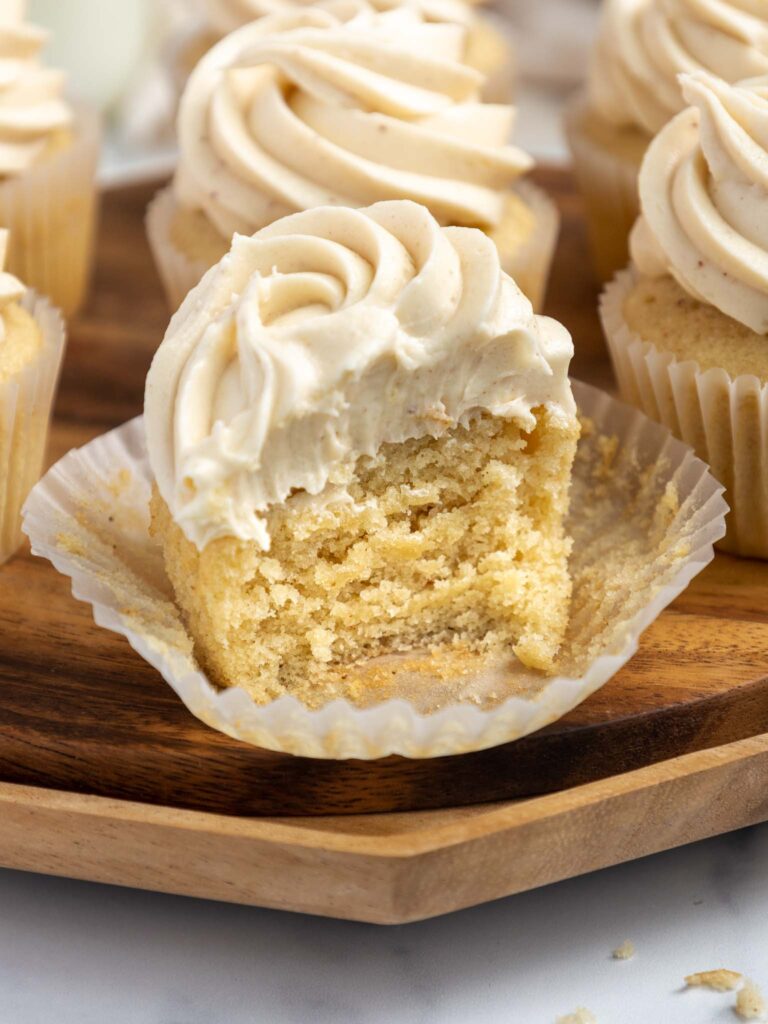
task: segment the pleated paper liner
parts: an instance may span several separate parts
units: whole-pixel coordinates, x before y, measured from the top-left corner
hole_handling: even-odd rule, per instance
[[[83,304],[91,275],[98,197],[96,176],[101,140],[101,123],[97,113],[82,105],[76,105],[72,139],[59,150],[23,173],[0,182],[0,224],[10,231],[7,270],[19,277],[27,286],[46,296],[68,316],[76,312]]]
[[[713,368],[703,371],[695,361],[680,361],[633,333],[624,321],[623,308],[625,299],[637,280],[635,271],[630,269],[620,273],[605,290],[601,300],[601,315],[610,353],[623,398],[668,428],[676,436],[688,444],[711,466],[712,475],[725,486],[725,495],[731,511],[727,519],[727,535],[718,545],[721,549],[744,556],[768,558],[768,385],[751,375],[732,377],[723,369]]]
[[[21,508],[30,491],[39,478],[42,470],[52,406],[66,339],[64,323],[59,311],[32,291],[27,291],[21,304],[33,317],[42,334],[42,347],[37,357],[25,368],[5,379],[0,378],[0,565],[13,555],[23,540],[21,529]]]
[[[478,750],[519,738],[558,719],[610,679],[634,653],[641,633],[713,557],[713,544],[723,536],[726,508],[720,486],[690,450],[642,414],[587,385],[574,384],[584,428],[575,467],[569,529],[573,537],[574,600],[571,621],[557,677],[549,677],[524,668],[512,655],[468,663],[426,653],[373,661],[339,683],[322,707],[308,708],[290,695],[259,707],[241,688],[219,690],[210,683],[195,662],[193,642],[173,601],[160,550],[148,537],[148,507],[151,479],[140,418],[68,454],[43,479],[25,505],[25,528],[36,554],[49,558],[59,571],[71,577],[74,596],[91,604],[96,622],[127,637],[134,649],[160,672],[192,713],[213,727],[252,745],[309,757],[374,759],[396,753],[419,759]],[[367,706],[360,706],[360,692],[368,693]]]

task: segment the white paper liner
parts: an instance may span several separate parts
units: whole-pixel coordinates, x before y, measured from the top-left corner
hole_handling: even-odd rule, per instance
[[[535,216],[536,226],[526,243],[511,252],[500,251],[502,267],[515,281],[531,302],[535,311],[539,312],[543,307],[552,262],[559,233],[560,219],[558,208],[546,192],[528,180],[517,183],[515,190]]]
[[[751,375],[732,377],[723,369],[713,368],[703,371],[695,360],[679,361],[673,354],[660,350],[631,331],[624,318],[623,309],[625,298],[638,281],[636,271],[629,269],[620,273],[604,291],[600,303],[601,316],[614,368],[623,397],[691,446],[725,488],[725,495],[731,510],[727,520],[727,536],[717,545],[732,554],[768,559],[768,384]]]
[[[46,296],[68,316],[80,309],[86,295],[92,264],[97,204],[96,172],[100,146],[100,119],[94,111],[82,106],[76,106],[73,140],[59,152],[16,177],[8,178],[0,184],[0,225],[10,230],[9,246],[6,269],[18,277],[29,287]]]
[[[151,483],[141,418],[137,419],[67,455],[39,483],[26,503],[24,528],[31,538],[34,553],[50,559],[59,571],[71,577],[73,596],[92,604],[96,622],[127,637],[134,649],[160,672],[193,714],[216,729],[255,746],[317,758],[376,758],[394,754],[423,758],[481,749],[519,738],[556,720],[605,683],[635,652],[640,634],[713,557],[712,544],[723,535],[726,506],[717,483],[691,451],[642,414],[585,384],[573,385],[587,425],[577,458],[569,529],[573,532],[574,611],[569,632],[567,670],[553,679],[523,668],[511,655],[471,677],[411,691],[407,675],[394,682],[400,695],[363,709],[340,698],[312,711],[289,695],[260,707],[241,689],[218,690],[210,684],[193,659],[193,643],[174,604],[159,549],[148,537],[148,505]],[[425,692],[433,707],[422,708]]]
[[[0,382],[0,565],[10,558],[21,544],[21,508],[31,489],[40,477],[45,453],[51,410],[66,340],[65,326],[60,313],[45,299],[28,290],[20,303],[34,318],[42,333],[42,349],[36,358],[21,371]]]
[[[565,106],[564,128],[571,153],[574,171],[583,201],[591,252],[597,277],[603,283],[609,281],[615,273],[627,264],[629,234],[639,213],[638,176],[642,159],[644,137],[637,132],[638,154],[613,152],[590,135],[585,126],[588,112],[588,106],[585,94],[579,91]]]
[[[528,240],[511,251],[506,251],[500,245],[500,258],[503,269],[514,278],[520,288],[529,298],[537,312],[542,308],[559,230],[560,220],[557,206],[545,191],[528,180],[516,184],[515,190],[533,213],[537,225]],[[169,185],[157,193],[147,209],[146,228],[149,242],[164,289],[170,310],[177,310],[189,292],[200,280],[211,265],[207,260],[191,258],[172,241],[172,227],[177,208],[172,186]]]
[[[173,311],[177,310],[189,292],[201,279],[211,265],[207,260],[191,258],[175,245],[172,239],[172,226],[177,207],[171,184],[157,193],[148,207],[146,217],[146,227],[148,239],[163,286],[169,307]]]

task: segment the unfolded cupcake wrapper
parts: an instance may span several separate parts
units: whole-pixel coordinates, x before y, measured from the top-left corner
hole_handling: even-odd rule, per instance
[[[51,411],[66,340],[64,322],[59,312],[46,300],[28,290],[21,303],[32,315],[41,331],[43,339],[41,353],[27,367],[0,383],[0,565],[14,554],[22,542],[21,521],[22,505],[41,474],[45,452]]]
[[[717,546],[733,554],[768,559],[768,385],[752,375],[730,376],[724,369],[714,368],[703,371],[694,360],[680,361],[639,336],[627,326],[623,311],[625,299],[638,280],[636,271],[629,269],[620,273],[605,290],[601,299],[601,316],[614,368],[623,398],[655,420],[667,426],[673,434],[691,446],[725,488],[725,495],[731,510],[727,520],[727,535]]]
[[[63,149],[17,177],[6,178],[0,185],[0,225],[10,230],[6,268],[40,294],[45,295],[68,316],[76,312],[84,302],[91,274],[98,198],[96,175],[100,145],[100,121],[97,113],[79,105],[75,110],[74,138]]]
[[[634,160],[628,155],[621,156],[600,145],[585,129],[586,99],[583,93],[578,93],[567,103],[564,123],[566,135],[572,157],[573,167],[582,198],[595,272],[601,282],[608,282],[628,261],[628,243],[630,232],[639,213],[638,180],[640,161]]]
[[[173,222],[177,208],[172,186],[169,185],[157,193],[147,209],[146,220],[147,235],[153,255],[164,289],[169,307],[173,311],[177,310],[191,289],[196,286],[210,267],[208,261],[191,258],[174,243],[172,235]]]
[[[533,213],[537,226],[526,243],[510,253],[501,253],[501,263],[503,268],[515,281],[528,298],[537,312],[542,309],[560,227],[560,216],[556,205],[546,192],[529,181],[522,181],[514,189]]]
[[[542,307],[557,240],[560,221],[557,206],[543,190],[530,182],[524,181],[515,186],[517,192],[532,212],[536,222],[536,228],[526,243],[511,252],[501,254],[500,258],[504,270],[514,278],[520,288],[530,299],[536,311]],[[177,310],[191,289],[197,285],[211,265],[205,260],[193,259],[174,243],[172,228],[177,206],[172,186],[167,186],[154,197],[147,210],[146,227],[150,245],[166,295],[169,306],[173,311]]]
[[[194,645],[173,599],[160,550],[148,533],[151,480],[142,419],[136,419],[64,457],[35,488],[25,507],[25,526],[34,550],[71,578],[74,596],[91,604],[96,622],[127,637],[134,649],[161,673],[191,712],[208,725],[251,745],[316,758],[378,758],[393,754],[422,758],[462,753],[512,741],[555,721],[604,684],[635,652],[640,634],[713,557],[713,545],[723,534],[726,508],[720,487],[690,450],[635,410],[586,385],[574,385],[585,427],[575,466],[569,530],[575,541],[571,564],[574,585],[572,613],[557,676],[551,678],[525,668],[510,654],[498,655],[453,676],[439,671],[430,679],[416,678],[411,670],[388,674],[390,690],[376,690],[366,707],[338,698],[312,710],[290,695],[259,706],[239,687],[220,691],[210,683],[195,661]]]

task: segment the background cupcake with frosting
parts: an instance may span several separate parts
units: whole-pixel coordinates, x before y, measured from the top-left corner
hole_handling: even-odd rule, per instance
[[[703,71],[681,77],[682,92],[689,106],[658,134],[645,156],[639,180],[641,215],[631,235],[632,265],[605,290],[600,310],[622,396],[671,429],[709,463],[715,476],[724,484],[731,511],[724,548],[743,555],[768,558],[768,219],[768,75],[733,86]]]
[[[461,62],[465,33],[461,25],[427,22],[416,8],[403,7],[382,13],[358,6],[308,9],[263,18],[226,37],[205,56],[191,76],[182,99],[178,122],[179,164],[173,183],[151,206],[148,221],[149,238],[173,308],[226,251],[235,232],[249,235],[285,215],[325,204],[360,207],[385,199],[408,198],[426,205],[441,224],[479,227],[495,240],[505,269],[538,308],[542,301],[559,223],[555,206],[541,191],[521,179],[534,163],[526,153],[508,143],[514,119],[513,107],[482,102],[482,75]]]
[[[77,310],[85,298],[90,268],[97,196],[95,182],[99,145],[98,118],[88,110],[71,105],[64,97],[64,74],[44,67],[40,55],[47,39],[46,33],[25,21],[23,3],[4,4],[0,12],[0,226],[10,230],[10,245],[7,257],[7,268],[39,292],[48,296],[68,314]]]
[[[566,128],[579,185],[583,195],[596,272],[604,282],[628,262],[627,238],[639,211],[637,177],[646,149],[657,132],[686,105],[678,83],[678,75],[704,69],[731,83],[768,73],[768,5],[742,0],[718,0],[712,4],[694,0],[607,0],[591,61],[587,87],[571,103],[566,116]]]
[[[492,102],[510,100],[514,86],[514,51],[509,37],[500,31],[488,15],[476,13],[474,2],[463,0],[372,0],[371,5],[380,12],[405,5],[416,6],[428,21],[460,24],[467,30],[464,61],[485,75],[484,98]],[[194,4],[203,26],[187,43],[183,60],[188,74],[204,53],[224,36],[253,21],[269,14],[286,11],[311,5],[310,0],[195,0]]]

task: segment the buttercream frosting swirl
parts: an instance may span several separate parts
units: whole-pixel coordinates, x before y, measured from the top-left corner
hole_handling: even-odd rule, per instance
[[[199,8],[206,24],[219,34],[225,35],[253,21],[270,14],[281,13],[312,5],[316,0],[199,0]],[[384,11],[408,5],[418,8],[424,16],[425,20],[470,25],[475,17],[472,8],[463,0],[367,0],[367,4],[377,11]],[[360,6],[367,5],[365,0]]]
[[[72,111],[62,97],[65,79],[63,73],[42,67],[40,54],[47,38],[44,31],[26,22],[23,15],[24,3],[6,2],[0,6],[0,177],[16,175],[28,168],[41,156],[49,142],[51,135],[70,126],[73,119]]]
[[[768,4],[763,0],[607,0],[590,70],[589,91],[591,106],[612,124],[637,127],[652,135],[685,106],[678,82],[678,74],[706,70],[731,83],[747,78],[768,73]]]
[[[26,291],[25,287],[19,279],[5,270],[9,233],[7,229],[0,229],[0,343],[6,338],[4,310],[10,305],[22,299]]]
[[[235,232],[251,233],[286,214],[326,204],[360,206],[401,196],[425,204],[441,222],[490,228],[500,223],[509,186],[532,165],[529,156],[507,144],[513,121],[513,108],[480,101],[481,74],[460,63],[464,31],[459,25],[427,23],[415,8],[402,7],[382,14],[339,3],[332,9],[309,8],[263,18],[226,37],[207,54],[193,72],[182,99],[179,118],[180,160],[174,186],[180,204],[202,210],[225,239]]]
[[[671,274],[688,293],[761,334],[768,333],[768,106],[768,76],[732,86],[704,72],[681,77],[682,91],[691,106],[676,117],[659,133],[646,154],[639,178],[641,215],[630,237],[631,257],[641,273],[651,276]]]
[[[324,207],[288,216],[250,237],[235,235],[230,252],[204,276],[173,318],[148,375],[145,400],[145,424],[151,466],[161,494],[186,536],[201,548],[219,536],[237,536],[270,547],[265,512],[297,491],[323,499],[341,493],[358,456],[375,454],[383,443],[442,433],[457,423],[467,424],[484,410],[534,426],[533,407],[546,404],[566,417],[575,413],[567,372],[573,348],[568,332],[556,321],[534,314],[529,301],[501,269],[495,244],[479,229],[441,228],[424,207],[405,200],[379,203],[366,209]]]

